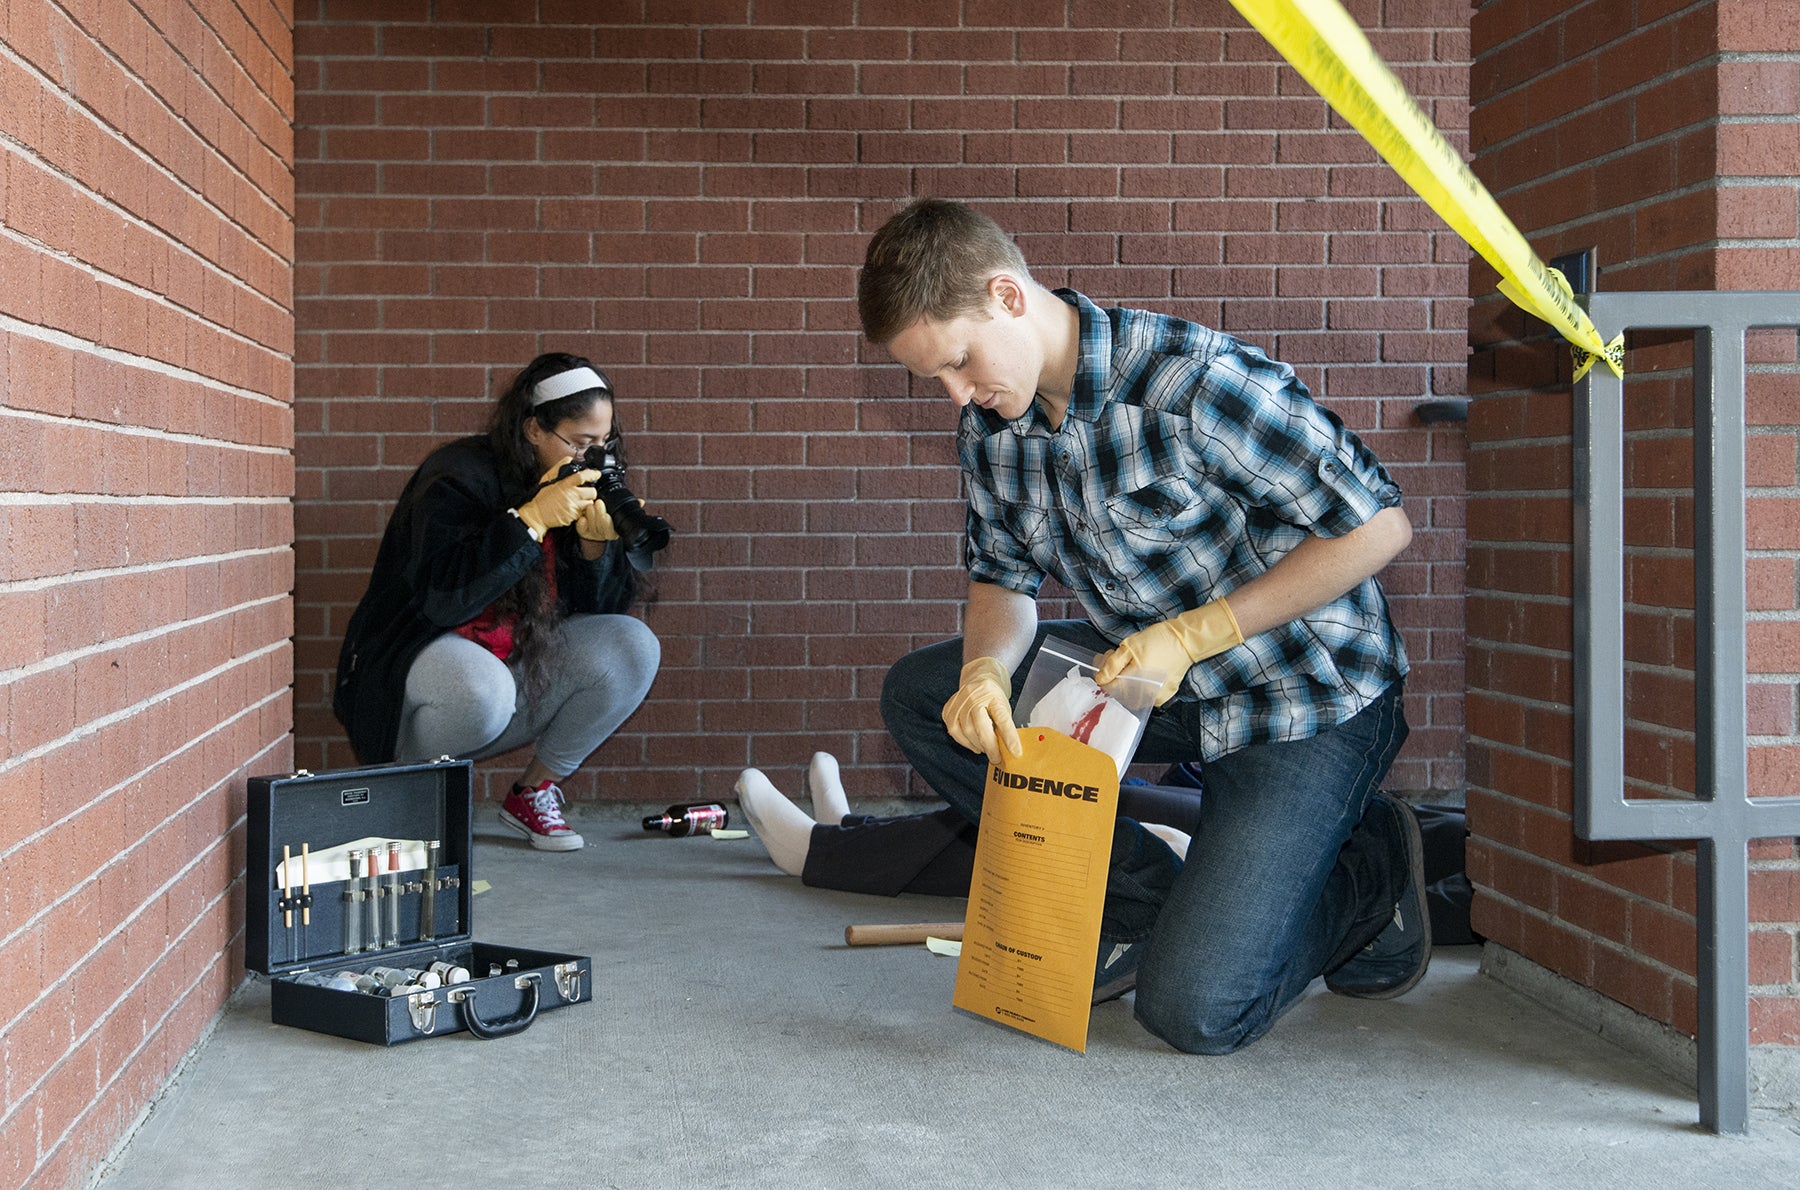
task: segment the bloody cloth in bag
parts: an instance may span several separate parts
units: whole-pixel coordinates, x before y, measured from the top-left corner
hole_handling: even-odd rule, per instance
[[[1031,726],[1051,728],[1107,754],[1114,760],[1121,774],[1129,764],[1141,731],[1141,721],[1083,673],[1081,666],[1072,666],[1065,677],[1054,685],[1031,709],[1025,720]]]

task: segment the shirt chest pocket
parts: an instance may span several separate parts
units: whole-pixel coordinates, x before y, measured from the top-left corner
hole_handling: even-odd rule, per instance
[[[1046,545],[1048,540],[1048,513],[1046,509],[1028,503],[1008,501],[996,501],[995,519],[999,527],[1015,541],[1028,550],[1034,551]]]
[[[1143,486],[1107,497],[1104,504],[1108,520],[1124,539],[1139,550],[1162,551],[1191,539],[1195,534],[1205,532],[1209,522],[1215,519],[1214,510],[1199,494],[1187,476],[1174,475],[1157,478]]]

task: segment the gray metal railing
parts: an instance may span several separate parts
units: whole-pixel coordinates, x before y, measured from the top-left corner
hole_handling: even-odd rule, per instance
[[[1745,616],[1745,334],[1753,327],[1800,327],[1800,293],[1776,292],[1597,293],[1581,299],[1606,333],[1637,328],[1693,331],[1697,801],[1625,798],[1623,383],[1600,365],[1575,386],[1575,829],[1584,840],[1697,841],[1698,1022],[1698,1095],[1701,1125],[1721,1134],[1746,1132],[1749,1100],[1748,943],[1748,844],[1751,839],[1800,836],[1800,797],[1749,798],[1747,790]]]

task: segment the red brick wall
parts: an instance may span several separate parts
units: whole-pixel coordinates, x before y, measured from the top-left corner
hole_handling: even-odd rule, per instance
[[[1567,12],[1517,0],[1480,4],[1473,23],[1472,130],[1477,170],[1544,257],[1597,245],[1602,290],[1800,288],[1800,243],[1793,173],[1799,172],[1800,42],[1784,6],[1743,2],[1594,3]],[[1477,927],[1493,939],[1650,1017],[1691,1033],[1695,1026],[1695,875],[1692,848],[1578,841],[1572,832],[1572,529],[1569,371],[1565,355],[1491,293],[1492,273],[1473,268],[1469,517],[1469,778]],[[1638,334],[1627,357],[1626,757],[1632,796],[1692,797],[1695,786],[1691,343],[1684,337]],[[1750,716],[1752,792],[1791,793],[1796,730],[1791,662],[1795,612],[1795,369],[1794,336],[1759,335],[1751,344],[1749,475],[1750,505]],[[1795,967],[1800,878],[1792,839],[1752,845],[1752,1040],[1800,1043],[1800,986]]]
[[[1800,195],[1795,185],[1800,159],[1800,32],[1786,6],[1732,0],[1719,6],[1719,111],[1724,124],[1719,130],[1716,169],[1723,183],[1715,214],[1718,231],[1714,282],[1716,289],[1800,289]],[[1800,728],[1795,719],[1795,639],[1800,627],[1793,549],[1800,540],[1800,500],[1796,500],[1796,442],[1800,440],[1800,373],[1793,334],[1757,336],[1749,347],[1757,369],[1747,388],[1747,595],[1751,618],[1745,646],[1751,683],[1747,705],[1750,791],[1753,796],[1794,795]],[[1750,965],[1752,1039],[1766,1044],[1800,1045],[1800,854],[1791,838],[1752,843]]]
[[[1015,231],[1045,283],[1074,285],[1105,301],[1151,305],[1240,333],[1296,363],[1325,399],[1371,440],[1410,491],[1417,544],[1387,575],[1416,663],[1409,710],[1417,729],[1395,783],[1453,789],[1461,783],[1462,434],[1415,424],[1415,402],[1464,390],[1464,249],[1221,0],[1197,3],[701,2],[598,22],[585,4],[395,0],[375,7],[301,4],[298,43],[298,735],[303,764],[349,761],[326,699],[337,646],[394,495],[431,446],[478,426],[504,376],[544,348],[588,353],[612,372],[637,461],[633,485],[680,528],[646,617],[665,642],[664,670],[647,704],[572,785],[576,797],[667,799],[725,795],[743,765],[767,767],[786,785],[814,748],[838,754],[853,793],[896,793],[905,769],[880,726],[875,699],[888,664],[907,649],[958,632],[960,511],[950,403],[858,340],[853,279],[867,235],[909,196],[931,193],[974,201]],[[1392,1],[1353,6],[1444,127],[1460,137],[1466,121],[1463,6]]]
[[[0,7],[0,626],[0,1108],[0,1185],[84,1185],[210,1023],[244,972],[238,948],[245,774],[285,768],[291,760],[291,17],[284,2],[229,0],[128,4],[14,0]]]

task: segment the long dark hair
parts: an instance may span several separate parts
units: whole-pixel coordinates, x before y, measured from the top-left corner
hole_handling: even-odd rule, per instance
[[[536,488],[540,475],[537,452],[525,432],[528,421],[535,421],[541,430],[552,433],[565,421],[585,417],[602,401],[616,406],[610,382],[588,359],[567,353],[552,352],[539,355],[515,375],[498,397],[487,432],[509,502],[523,501]],[[514,654],[529,699],[541,695],[548,686],[548,665],[561,626],[543,567],[535,566],[493,605],[497,613],[514,613]],[[591,388],[534,406],[531,402],[535,385],[547,378],[583,366],[600,375],[605,387]],[[557,549],[579,549],[572,535],[559,532]],[[606,446],[616,454],[622,450],[615,416],[614,428]]]

